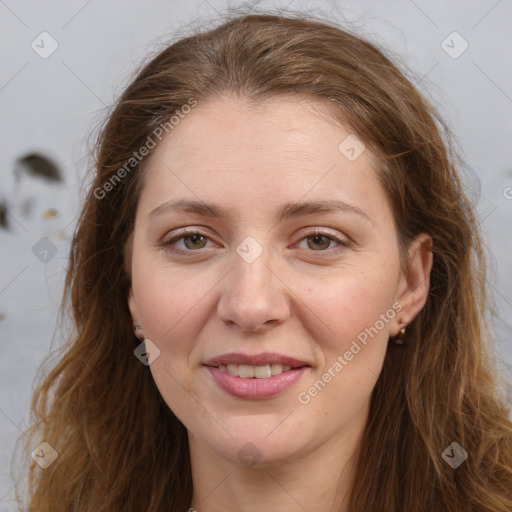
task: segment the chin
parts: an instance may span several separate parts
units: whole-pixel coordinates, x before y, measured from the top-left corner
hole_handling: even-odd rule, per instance
[[[257,439],[252,440],[246,439],[238,439],[230,443],[229,446],[223,446],[219,454],[224,458],[241,467],[254,468],[254,469],[270,467],[282,464],[292,460],[297,449],[293,446],[287,445],[281,439],[278,447],[273,443],[265,442],[265,440]]]
[[[225,459],[237,465],[254,468],[262,468],[287,462],[300,457],[308,445],[307,440],[299,436],[299,429],[288,428],[280,431],[279,423],[283,418],[283,414],[278,421],[266,422],[259,419],[255,421],[254,417],[244,417],[243,421],[230,423],[220,438],[211,436],[211,430],[204,432],[203,441],[209,445],[212,450]],[[301,434],[305,434],[303,428]]]

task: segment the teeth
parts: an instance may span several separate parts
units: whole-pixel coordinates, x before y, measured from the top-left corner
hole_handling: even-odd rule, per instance
[[[227,367],[227,373],[228,373],[233,376],[238,376],[238,365],[234,364],[228,364]]]
[[[238,365],[238,376],[242,378],[253,378],[255,374],[255,368],[254,366],[244,365]]]
[[[219,365],[218,369],[236,377],[245,378],[254,378],[263,379],[286,372],[291,370],[291,366],[275,363],[277,364],[270,364],[259,366],[231,364],[225,365]]]
[[[257,378],[267,378],[271,376],[272,375],[271,370],[271,366],[267,364],[268,365],[254,367],[254,376]]]

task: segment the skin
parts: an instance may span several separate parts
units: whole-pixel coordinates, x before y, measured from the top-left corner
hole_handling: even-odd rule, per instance
[[[161,354],[148,366],[165,402],[188,429],[194,486],[192,507],[200,512],[334,510],[346,511],[358,441],[368,418],[370,396],[382,367],[389,339],[413,319],[426,303],[432,262],[431,239],[422,233],[410,245],[408,269],[401,271],[396,231],[389,203],[376,177],[375,159],[368,149],[352,162],[337,147],[352,130],[335,124],[313,103],[294,97],[282,97],[258,103],[227,97],[199,105],[153,150],[136,214],[131,260],[132,283],[127,300],[134,323],[144,328],[137,334],[154,342]],[[247,353],[276,352],[304,360],[311,366],[298,382],[275,398],[245,401],[221,391],[203,364],[209,358],[231,352]],[[298,394],[308,390],[366,328],[375,325],[381,314],[391,311],[398,301],[402,309],[359,351],[308,404],[299,403]],[[272,215],[284,204],[327,199],[341,200],[361,208],[367,217],[350,212],[317,213],[275,222]],[[180,199],[190,199],[232,208],[229,219],[166,210],[148,218],[149,213],[163,203]],[[250,264],[235,251],[247,236],[253,237],[264,251]],[[199,229],[206,238],[191,236],[173,241],[174,247],[189,252],[179,256],[163,245],[186,227]],[[342,253],[333,252],[342,245],[328,238],[315,238],[311,231],[316,228],[349,244]],[[248,465],[236,455],[244,446],[254,457]]]

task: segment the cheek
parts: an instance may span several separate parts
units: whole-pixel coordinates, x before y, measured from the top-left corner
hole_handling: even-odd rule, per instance
[[[146,336],[159,348],[160,354],[149,367],[155,383],[166,403],[178,418],[189,427],[197,421],[208,421],[202,408],[197,405],[201,398],[195,389],[194,376],[191,365],[191,356],[201,335],[205,320],[199,317],[204,308],[205,294],[210,287],[204,287],[204,282],[179,274],[173,269],[160,269],[146,273],[144,283],[139,289],[137,297]]]
[[[309,317],[322,321],[324,327],[326,348],[332,351],[345,351],[353,339],[364,341],[366,331],[377,324],[378,334],[386,339],[390,322],[397,312],[392,308],[393,301],[392,272],[385,276],[378,273],[364,273],[355,271],[326,279],[321,286],[306,283],[299,290],[301,302],[311,310]],[[373,338],[378,336],[372,328]]]
[[[200,304],[209,288],[204,281],[197,278],[174,267],[158,264],[152,261],[141,258],[134,261],[134,267],[133,284],[141,321],[144,326],[146,336],[156,343],[166,343],[171,339],[175,338],[186,329],[190,329],[198,322],[190,322],[190,318],[194,317],[200,309]],[[184,339],[180,334],[179,338]]]
[[[312,398],[321,390],[323,397],[318,402],[336,404],[342,395],[355,407],[370,394],[381,370],[388,344],[390,323],[398,312],[393,307],[392,287],[389,279],[368,274],[365,279],[355,274],[349,278],[346,276],[330,280],[328,285],[319,288],[305,287],[302,299],[314,313],[303,317],[312,320],[308,327],[310,335],[321,354],[322,365],[308,384],[318,383],[311,393]]]
[[[392,308],[392,295],[387,282],[373,279],[363,282],[359,279],[349,280],[341,280],[336,283],[331,281],[329,288],[315,294],[312,289],[308,288],[308,306],[312,306],[324,325],[329,326],[313,339],[322,354],[322,367],[316,369],[312,376],[298,389],[297,402],[305,414],[321,418],[334,429],[341,424],[349,422],[368,402],[382,368],[388,345],[388,331],[390,323],[396,314],[396,310]]]

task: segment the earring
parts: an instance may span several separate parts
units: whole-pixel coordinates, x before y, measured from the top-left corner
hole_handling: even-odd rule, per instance
[[[400,331],[393,339],[393,341],[395,344],[402,345],[404,344],[405,336],[405,327],[400,330]]]
[[[134,324],[133,329],[134,327],[134,331],[141,330],[142,330],[142,326]]]

